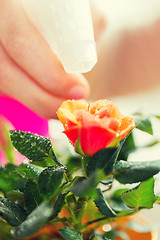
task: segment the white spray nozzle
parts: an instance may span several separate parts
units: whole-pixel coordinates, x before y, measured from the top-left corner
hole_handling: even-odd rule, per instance
[[[42,35],[46,40],[54,52],[58,57],[61,61],[63,65],[66,72],[70,73],[77,72],[82,73],[90,71],[93,67],[97,61],[96,47],[94,37],[93,27],[89,0],[22,0],[25,9],[29,17],[33,23]]]

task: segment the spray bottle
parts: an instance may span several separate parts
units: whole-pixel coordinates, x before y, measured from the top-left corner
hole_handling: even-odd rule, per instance
[[[96,47],[94,37],[93,27],[89,0],[21,0],[23,4],[25,10],[27,14],[33,23],[40,33],[45,39],[51,48],[63,64],[65,71],[69,73],[84,73],[90,71],[93,67],[97,61]]]

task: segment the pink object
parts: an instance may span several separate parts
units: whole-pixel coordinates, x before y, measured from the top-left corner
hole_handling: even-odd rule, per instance
[[[37,134],[45,136],[49,136],[48,129],[48,120],[43,118],[35,113],[31,110],[20,103],[16,100],[12,98],[2,95],[0,95],[0,115],[2,115],[9,120],[16,130],[26,131],[30,131],[32,133],[37,133]]]
[[[5,118],[10,122],[12,127],[10,128],[23,131],[28,131],[32,133],[35,133],[42,136],[49,137],[48,126],[48,120],[43,118],[32,111],[28,108],[23,105],[16,100],[6,96],[2,95],[0,95],[0,116],[4,117]],[[5,165],[7,162],[7,160],[3,152],[4,151],[0,149],[0,165]],[[19,164],[25,159],[22,155],[15,152],[16,160],[15,164]]]

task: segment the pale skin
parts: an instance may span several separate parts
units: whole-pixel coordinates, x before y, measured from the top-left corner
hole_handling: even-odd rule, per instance
[[[48,118],[52,118],[56,117],[56,111],[63,101],[69,98],[74,99],[86,98],[89,93],[89,84],[83,75],[79,74],[67,74],[64,69],[61,63],[45,41],[29,20],[24,11],[19,0],[1,0],[0,3],[1,7],[0,8],[0,93],[12,96],[42,116]],[[106,20],[99,12],[95,10],[93,15],[95,16],[93,20],[94,24],[96,40],[99,36],[106,25]]]

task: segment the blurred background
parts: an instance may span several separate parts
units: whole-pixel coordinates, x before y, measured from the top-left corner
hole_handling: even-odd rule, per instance
[[[142,111],[146,113],[152,113],[160,115],[160,1],[158,0],[103,0],[94,0],[94,1],[102,12],[105,13],[107,20],[107,27],[102,37],[98,46],[98,63],[90,73],[86,74],[91,86],[91,99],[109,98],[116,103],[124,114],[136,111]],[[154,160],[160,159],[160,143],[151,149],[143,148],[130,156],[130,159],[135,161]],[[141,213],[148,217],[152,222],[158,224],[158,228],[160,233],[160,206],[155,206],[153,210],[143,210]],[[142,145],[153,138],[143,134],[137,133],[137,141]],[[160,121],[153,121],[154,135],[158,140],[160,137]],[[159,191],[160,187],[160,178],[158,174],[156,177],[157,181],[156,191]]]
[[[107,22],[107,26],[105,31],[98,44],[98,63],[91,72],[86,75],[90,82],[91,86],[91,98],[95,98],[115,96],[119,96],[134,93],[138,91],[153,90],[159,84],[160,74],[160,48],[159,44],[160,40],[160,1],[156,0],[137,0],[133,1],[121,0],[122,1],[115,0],[111,1],[105,0],[92,0],[106,16]]]

